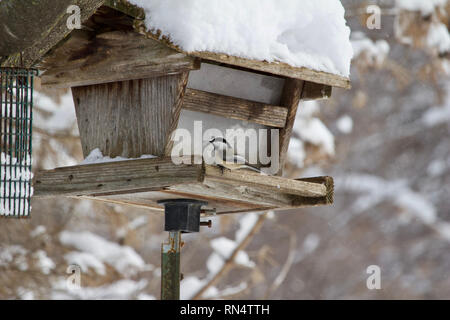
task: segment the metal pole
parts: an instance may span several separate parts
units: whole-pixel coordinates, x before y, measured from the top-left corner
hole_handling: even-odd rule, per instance
[[[163,243],[161,250],[161,300],[180,300],[180,283],[181,279],[180,264],[180,253],[182,244],[181,239],[181,233],[192,233],[199,232],[201,223],[200,221],[201,207],[208,204],[207,202],[189,199],[172,199],[159,201],[157,202],[165,205],[165,231],[169,231],[169,236],[168,243]]]
[[[180,283],[181,279],[180,266],[181,233],[180,231],[179,231],[177,232],[169,232],[169,239],[168,243],[162,243],[161,270],[161,300],[180,300]]]

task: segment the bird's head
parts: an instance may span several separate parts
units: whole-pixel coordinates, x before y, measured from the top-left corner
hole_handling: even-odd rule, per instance
[[[223,150],[229,148],[231,148],[231,146],[224,137],[213,137],[212,138],[209,142],[210,143],[213,145],[215,150]]]

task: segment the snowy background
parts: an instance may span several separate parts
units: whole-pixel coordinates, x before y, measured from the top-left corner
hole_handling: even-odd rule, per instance
[[[360,0],[343,0],[355,55],[351,69],[352,91],[335,90],[330,101],[302,103],[289,150],[290,164],[286,174],[292,177],[330,175],[335,178],[336,188],[335,204],[331,207],[305,209],[259,216],[254,214],[216,218],[212,228],[184,237],[182,298],[279,299],[323,299],[450,298],[450,191],[450,80],[448,19],[450,15],[450,4],[445,1],[376,1],[382,9],[381,30],[369,30],[366,26],[367,16]],[[167,235],[162,232],[164,217],[147,214],[144,210],[77,200],[58,199],[54,200],[33,200],[32,219],[20,221],[6,220],[0,225],[0,298],[39,299],[153,299],[159,297],[160,270],[160,245]],[[72,99],[69,92],[40,90],[36,95],[34,139],[34,170],[76,164],[82,160]],[[367,268],[370,264],[381,267],[381,290],[367,290]],[[68,268],[72,263],[81,267],[81,290],[67,290]]]

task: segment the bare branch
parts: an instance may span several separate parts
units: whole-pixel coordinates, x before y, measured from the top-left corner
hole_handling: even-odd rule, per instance
[[[265,214],[262,215],[261,214],[253,227],[247,235],[242,241],[235,249],[229,258],[225,262],[221,269],[212,277],[210,281],[197,292],[191,300],[197,300],[201,299],[204,294],[209,288],[213,286],[217,283],[232,269],[234,265],[234,261],[236,257],[240,251],[245,249],[250,243],[254,236],[258,233],[267,217],[268,216]]]
[[[290,243],[288,256],[285,263],[283,267],[271,286],[267,291],[264,298],[265,300],[269,299],[270,295],[274,293],[280,286],[286,278],[293,264],[296,252],[297,242],[297,237],[295,233],[291,229],[284,226],[277,226],[280,228],[289,233],[290,239]]]

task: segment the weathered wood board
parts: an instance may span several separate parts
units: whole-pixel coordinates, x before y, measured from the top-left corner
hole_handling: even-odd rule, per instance
[[[83,152],[85,158],[94,148],[99,148],[103,155],[113,157],[121,156],[128,158],[138,158],[143,155],[163,156],[168,152],[171,134],[177,127],[187,80],[187,73],[182,73],[170,76],[110,83],[72,88]]]
[[[0,65],[3,66],[17,67],[22,66],[27,68],[32,67],[35,63],[40,61],[45,54],[67,36],[72,31],[67,26],[67,20],[71,14],[66,12],[70,5],[76,5],[80,8],[81,22],[83,22],[90,18],[95,12],[104,2],[104,0],[42,0],[38,1],[32,0],[4,0],[0,2],[0,19],[2,26],[0,33]],[[2,56],[8,56],[6,60],[2,61]]]
[[[283,128],[286,124],[286,118],[288,113],[288,109],[280,106],[269,105],[258,102],[241,99],[193,89],[187,89],[184,99],[183,109],[199,112],[212,114],[228,118],[256,123],[276,128]]]
[[[142,207],[161,212],[163,208],[156,202],[163,199],[186,198],[205,200],[209,202],[208,211],[220,214],[294,208],[322,205],[330,205],[333,201],[333,185],[332,178],[328,177],[295,180],[272,176],[267,176],[248,171],[236,171],[222,170],[216,166],[210,166],[203,164],[193,164],[175,165],[170,158],[132,160],[59,168],[53,170],[39,172],[34,179],[35,197],[43,197],[62,196],[92,199],[107,202],[125,204]]]
[[[281,174],[284,167],[286,161],[289,144],[291,138],[292,132],[296,117],[298,107],[301,100],[305,92],[304,90],[305,88],[306,82],[301,80],[293,79],[287,79],[284,86],[282,95],[281,100],[281,105],[286,107],[288,109],[288,113],[285,126],[280,132],[279,142],[280,150],[280,167],[279,174]]]
[[[65,88],[147,78],[164,76],[199,69],[201,64],[198,59],[180,53],[156,41],[148,39],[132,31],[114,31],[93,35],[89,32],[78,31],[74,33],[66,43],[57,48],[41,62],[39,66],[41,70],[46,70],[41,77],[43,87]]]

